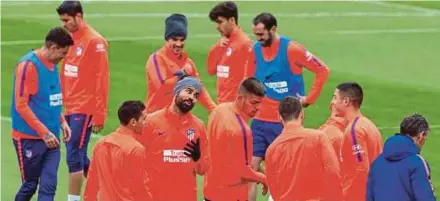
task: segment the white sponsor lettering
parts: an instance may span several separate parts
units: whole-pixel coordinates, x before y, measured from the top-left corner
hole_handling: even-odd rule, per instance
[[[75,66],[68,64],[65,65],[64,75],[68,77],[78,77],[78,66]]]
[[[266,82],[265,85],[280,94],[285,93],[287,93],[288,92],[287,83],[286,81],[281,81],[279,82]]]
[[[352,146],[353,154],[354,155],[360,154],[364,153],[364,151],[361,146],[362,145],[357,144]]]
[[[50,106],[58,106],[62,105],[63,101],[62,103],[62,94],[60,93],[56,94],[52,94],[49,96],[50,102]]]
[[[217,67],[217,77],[226,78],[230,77],[229,76],[230,67],[229,66],[219,65]]]
[[[189,163],[191,159],[184,154],[184,150],[164,150],[163,153],[163,158],[164,162],[173,163]]]
[[[96,46],[96,52],[105,52],[106,50],[105,49],[105,45],[101,43],[98,43]]]

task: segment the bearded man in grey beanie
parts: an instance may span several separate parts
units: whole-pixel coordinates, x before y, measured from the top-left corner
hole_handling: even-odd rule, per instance
[[[147,113],[151,113],[166,107],[169,102],[173,99],[173,89],[179,80],[186,76],[192,76],[200,80],[200,78],[194,63],[183,49],[188,35],[187,28],[188,22],[186,17],[181,14],[171,14],[165,21],[165,32],[164,37],[165,41],[165,45],[150,56],[146,64],[147,94],[145,101],[145,104],[147,108]],[[200,103],[210,112],[214,109],[216,105],[205,88],[200,93]]]
[[[203,175],[209,170],[210,164],[210,159],[208,151],[208,144],[204,122],[199,119],[190,112],[197,102],[203,89],[202,85],[197,78],[189,76],[179,80],[173,89],[174,96],[169,105],[158,111],[148,115],[142,135],[138,139],[147,151],[145,156],[147,161],[145,168],[149,178],[148,187],[155,201],[174,201],[178,200],[197,201],[197,182],[194,174]]]

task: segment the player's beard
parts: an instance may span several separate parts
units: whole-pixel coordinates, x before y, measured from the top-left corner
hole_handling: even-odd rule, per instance
[[[194,102],[190,99],[184,99],[178,96],[177,96],[175,100],[175,103],[176,105],[183,114],[185,114],[191,111],[194,106],[195,106]]]
[[[260,41],[262,42],[262,46],[264,47],[268,47],[272,44],[273,40],[273,37],[271,33],[269,33],[269,36],[267,40],[265,41]]]

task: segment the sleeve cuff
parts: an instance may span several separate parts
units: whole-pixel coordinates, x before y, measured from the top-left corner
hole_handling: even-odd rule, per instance
[[[96,125],[104,125],[105,121],[105,115],[94,115],[92,121],[93,124]]]

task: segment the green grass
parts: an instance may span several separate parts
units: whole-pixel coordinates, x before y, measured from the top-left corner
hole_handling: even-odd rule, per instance
[[[384,139],[397,131],[396,127],[405,115],[417,111],[425,115],[431,124],[436,125],[422,153],[431,164],[433,182],[436,188],[440,188],[440,158],[436,156],[435,147],[440,141],[438,125],[440,125],[440,111],[436,105],[440,102],[440,82],[438,78],[440,74],[438,51],[440,44],[439,33],[416,33],[336,34],[331,31],[402,29],[430,29],[440,27],[440,16],[420,17],[378,17],[367,16],[363,17],[279,17],[279,33],[293,38],[303,44],[325,62],[332,69],[329,80],[316,104],[306,109],[305,125],[309,127],[317,127],[325,121],[329,114],[328,106],[335,86],[342,81],[357,81],[364,87],[365,98],[362,108],[364,114],[372,119],[381,129]],[[215,78],[207,76],[205,65],[207,53],[216,38],[198,38],[190,37],[199,34],[217,34],[207,15],[214,2],[142,3],[120,3],[90,2],[84,4],[86,20],[107,38],[120,37],[163,36],[164,17],[122,17],[92,18],[94,13],[144,14],[181,12],[206,14],[204,18],[189,18],[189,36],[185,47],[191,57],[195,62],[204,83],[211,95],[215,97]],[[144,100],[146,92],[145,70],[144,65],[149,55],[165,43],[161,40],[140,40],[138,41],[109,41],[109,48],[111,83],[109,105],[109,118],[102,134],[106,134],[114,130],[118,125],[116,113],[118,107],[124,100],[131,99]],[[390,13],[395,12],[413,13],[417,11],[391,6],[383,6],[358,2],[238,2],[241,15],[239,21],[243,29],[250,34],[252,16],[263,11],[278,13],[308,13],[329,12],[333,13],[364,12]],[[54,9],[58,2],[41,5],[32,5],[12,6],[9,2],[1,8],[2,19],[1,42],[21,40],[42,40],[49,29],[59,23]],[[1,200],[12,200],[20,185],[20,177],[17,160],[10,136],[10,122],[2,120],[1,153]],[[10,107],[13,69],[18,59],[31,48],[38,48],[42,45],[37,43],[29,45],[1,45],[1,116],[10,116]],[[65,162],[65,150],[63,145],[56,200],[67,200],[67,170]],[[428,8],[440,8],[439,2],[408,2],[407,5],[418,5]],[[198,105],[193,112],[206,122],[208,113]],[[307,88],[310,88],[313,78],[311,73],[305,72]],[[259,196],[257,200],[268,200],[264,196]],[[90,152],[96,140],[91,140]],[[42,15],[49,16],[42,19]]]

